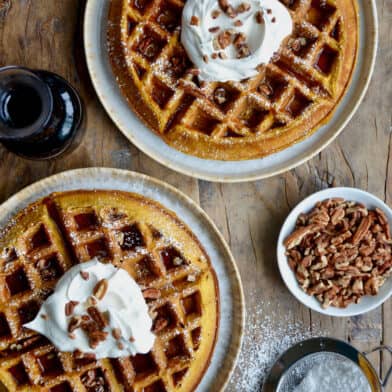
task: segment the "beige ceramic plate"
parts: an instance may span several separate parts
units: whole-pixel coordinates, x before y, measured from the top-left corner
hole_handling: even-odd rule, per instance
[[[129,107],[118,87],[110,66],[106,48],[106,34],[109,0],[89,0],[87,3],[84,22],[84,39],[87,62],[91,77],[99,98],[109,115],[124,135],[142,151],[165,166],[185,174],[210,181],[229,182],[238,182],[266,178],[281,173],[301,164],[310,159],[324,148],[342,131],[357,109],[367,89],[374,66],[377,48],[378,34],[378,27],[375,0],[357,0],[358,4],[360,23],[360,44],[358,54],[358,60],[351,84],[348,90],[328,124],[322,127],[309,138],[285,150],[262,159],[229,162],[206,160],[184,154],[170,147],[158,136],[146,127],[137,117]]]
[[[21,209],[38,199],[53,192],[82,189],[111,189],[138,193],[155,200],[176,213],[181,220],[185,222],[196,235],[208,253],[218,278],[221,309],[221,317],[216,344],[210,365],[197,389],[198,392],[205,391],[219,391],[224,389],[231,375],[237,360],[241,345],[245,315],[245,307],[242,287],[239,274],[233,257],[224,239],[206,213],[188,197],[174,188],[160,181],[138,173],[123,170],[103,168],[90,168],[64,172],[42,180],[26,188],[13,196],[0,206],[0,227],[4,226],[9,219]]]

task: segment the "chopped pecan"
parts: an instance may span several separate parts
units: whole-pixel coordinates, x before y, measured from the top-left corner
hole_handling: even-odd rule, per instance
[[[258,86],[258,91],[264,95],[268,97],[269,96],[273,93],[272,88],[267,84],[263,83]]]
[[[230,4],[226,10],[226,14],[231,18],[234,19],[237,15],[237,13],[235,9],[234,9]]]
[[[43,270],[47,269],[50,265],[50,261],[46,259],[42,259],[38,260],[38,261],[36,265],[38,269]]]
[[[331,217],[331,222],[333,225],[337,225],[345,216],[345,210],[341,207],[335,209]]]
[[[264,15],[262,10],[261,10],[257,12],[255,16],[256,18],[256,22],[259,24],[263,24],[264,22]]]
[[[300,227],[289,236],[288,236],[284,242],[284,244],[287,249],[291,249],[295,247],[300,244],[303,239],[308,235],[320,229],[320,226],[318,225],[313,224],[305,227]]]
[[[352,237],[352,235],[351,231],[348,230],[346,231],[340,235],[337,236],[331,239],[331,244],[333,245],[337,245],[341,244],[348,239]]]
[[[105,328],[108,324],[108,321],[102,312],[99,311],[97,307],[93,306],[91,306],[87,308],[87,311],[91,318],[91,319],[95,321],[95,322],[101,330]]]
[[[227,0],[218,0],[218,3],[221,9],[225,12],[226,10],[229,6],[229,1]]]
[[[375,210],[377,214],[378,219],[382,226],[383,225],[388,225],[388,220],[385,214],[381,209],[377,208]]]
[[[236,10],[237,14],[242,14],[240,13],[248,12],[251,8],[251,4],[246,2],[244,2],[242,3],[238,6]]]
[[[309,222],[310,223],[316,224],[324,226],[328,225],[328,224],[330,221],[330,216],[329,216],[327,211],[323,209],[324,210],[317,210],[313,213],[310,215]]]
[[[356,278],[353,283],[352,288],[353,293],[360,294],[361,294],[365,291],[364,290],[363,280],[359,278]]]
[[[70,320],[68,326],[68,332],[70,333],[74,332],[77,328],[81,327],[82,323],[82,318],[79,316],[73,316]]]
[[[215,89],[214,94],[214,100],[218,105],[222,105],[226,102],[228,98],[227,96],[227,92],[223,87],[219,87]],[[182,260],[181,258],[177,258],[175,259],[179,259],[178,262],[180,264],[175,264],[174,262],[175,260],[172,262],[176,265],[181,265],[183,261]]]
[[[242,44],[237,47],[237,58],[242,59],[240,58],[245,58],[249,56],[250,56],[251,52],[250,47],[246,44]]]
[[[233,44],[237,47],[238,47],[243,44],[246,43],[246,36],[243,32],[236,34],[234,40],[233,39]]]
[[[364,287],[365,293],[368,295],[377,295],[379,291],[380,286],[384,283],[384,279],[381,277],[372,277],[366,281]]]
[[[305,278],[309,277],[310,274],[307,268],[306,268],[300,264],[297,267],[297,276],[299,276],[303,278]]]
[[[88,319],[82,319],[81,325],[80,326],[82,330],[88,334],[91,332],[98,330],[99,330],[99,328],[96,322],[91,319],[89,315],[88,317],[87,315]]]
[[[317,284],[308,288],[308,294],[312,295],[319,294],[320,294],[326,291],[330,288],[330,285],[325,284],[323,281],[319,281]]]
[[[320,277],[322,279],[327,280],[332,279],[335,275],[335,270],[331,267],[327,267],[321,272]]]
[[[146,299],[157,299],[161,297],[161,292],[159,289],[153,288],[149,288],[143,291],[143,297]]]
[[[375,250],[376,246],[376,242],[374,241],[370,241],[366,243],[362,243],[362,244],[359,248],[359,253],[363,256],[370,256]]]
[[[227,48],[232,42],[232,34],[227,30],[226,30],[222,32],[217,36],[217,42],[219,46],[219,48],[223,50]]]
[[[97,300],[94,296],[90,296],[87,300],[87,302],[86,300],[88,306],[93,306],[97,305],[98,301]]]
[[[313,259],[314,258],[310,255],[306,256],[300,261],[300,263],[301,265],[306,268],[310,267],[312,263]]]
[[[198,26],[200,25],[200,21],[198,17],[196,16],[192,16],[190,22],[191,25],[194,26]]]
[[[86,271],[80,271],[80,276],[81,274],[82,279],[87,281],[89,278],[89,273]]]
[[[319,260],[316,264],[311,265],[310,268],[312,271],[321,270],[327,267],[328,265],[328,260],[326,256],[321,256]]]
[[[100,300],[102,300],[106,294],[106,293],[108,289],[108,281],[105,279],[101,279],[96,285],[93,290],[93,293],[96,298]]]
[[[102,342],[107,339],[108,333],[104,331],[94,330],[96,331],[92,331],[88,334],[89,344],[92,349],[94,349]]]
[[[209,32],[213,33],[217,33],[220,29],[220,27],[218,26],[213,27],[209,28]]]
[[[65,314],[67,317],[73,314],[75,307],[80,303],[77,301],[70,301],[65,304]]]
[[[237,14],[232,5],[231,6],[228,0],[218,0],[219,5],[223,12],[224,12],[231,18],[235,18]]]
[[[82,379],[83,384],[89,388],[94,388],[95,386],[95,370],[93,369],[89,370],[83,375]]]
[[[218,10],[214,10],[211,15],[213,19],[217,19],[221,14],[222,13]]]
[[[299,52],[302,48],[302,47],[306,46],[307,42],[307,39],[304,37],[299,37],[295,39],[291,39],[288,44],[291,49],[295,52]]]
[[[114,339],[119,340],[121,338],[122,334],[121,329],[119,328],[114,328],[112,331],[112,337],[113,335]]]
[[[370,220],[369,216],[366,216],[364,217],[363,217],[357,229],[352,238],[352,243],[356,245],[357,244],[361,241],[369,229],[371,224],[371,218]]]
[[[163,317],[160,317],[155,320],[152,330],[152,332],[157,333],[158,333],[167,327],[169,323],[167,319]]]

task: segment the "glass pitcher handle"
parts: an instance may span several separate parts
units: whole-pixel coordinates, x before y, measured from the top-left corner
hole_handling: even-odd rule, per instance
[[[388,351],[391,355],[392,357],[392,348],[389,346],[385,345],[381,345],[369,351],[362,353],[366,356],[367,356],[372,353],[379,351]],[[383,380],[380,377],[380,382],[383,388],[385,388],[387,385],[390,378],[392,374],[392,365],[391,365],[386,374]]]

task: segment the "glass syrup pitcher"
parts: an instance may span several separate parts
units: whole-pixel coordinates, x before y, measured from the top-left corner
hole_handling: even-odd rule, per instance
[[[0,142],[9,150],[23,157],[31,159],[47,159],[55,157],[64,152],[76,143],[83,117],[83,109],[81,101],[77,92],[68,82],[61,77],[48,71],[34,70],[16,66],[8,66],[0,68]]]

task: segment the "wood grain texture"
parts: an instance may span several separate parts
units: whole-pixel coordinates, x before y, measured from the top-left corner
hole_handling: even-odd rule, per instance
[[[311,161],[285,174],[271,179],[243,184],[213,184],[183,176],[161,166],[140,152],[124,138],[106,115],[93,90],[85,66],[80,28],[84,0],[0,0],[0,65],[15,64],[47,69],[58,73],[73,83],[81,93],[86,109],[86,130],[82,144],[70,153],[52,161],[34,162],[21,159],[0,147],[0,202],[30,183],[54,173],[74,168],[97,166],[115,167],[139,171],[166,181],[186,193],[202,206],[215,222],[227,240],[238,263],[244,284],[248,313],[252,313],[260,299],[268,299],[269,304],[264,311],[271,312],[278,303],[282,309],[292,309],[295,320],[326,332],[330,335],[348,340],[360,349],[367,350],[381,343],[392,345],[392,300],[369,314],[354,318],[335,319],[319,315],[305,308],[291,296],[280,279],[275,258],[275,245],[281,224],[292,207],[310,193],[329,186],[355,186],[369,191],[392,205],[392,191],[391,107],[392,99],[391,73],[392,55],[392,0],[377,0],[380,25],[380,38],[378,59],[374,76],[364,101],[346,129],[336,141]],[[374,364],[384,372],[391,362],[387,355],[373,355]],[[227,391],[238,391],[233,381]]]

